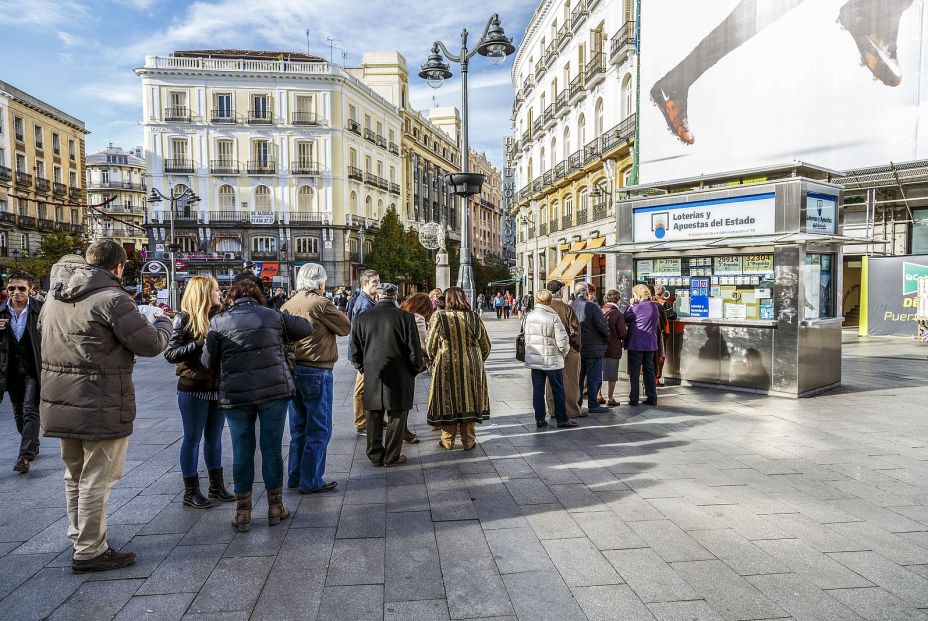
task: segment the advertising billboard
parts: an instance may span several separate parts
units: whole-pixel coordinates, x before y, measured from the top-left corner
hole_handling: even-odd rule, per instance
[[[928,276],[928,255],[910,255],[891,257],[863,257],[866,271],[866,317],[861,316],[860,335],[902,336],[915,337],[917,330],[917,298],[919,277]]]
[[[633,234],[635,242],[652,241],[667,241],[734,236],[743,236],[774,233],[775,227],[775,194],[771,192],[748,196],[698,201],[677,204],[638,208],[633,210]]]
[[[928,71],[921,71],[928,54],[928,0],[717,0],[713,2],[693,2],[686,0],[650,0],[642,4],[640,138],[640,181],[646,183],[790,162],[797,160],[841,170],[928,157]]]

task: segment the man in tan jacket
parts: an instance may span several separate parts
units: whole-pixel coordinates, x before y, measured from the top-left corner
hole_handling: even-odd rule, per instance
[[[564,284],[556,279],[547,284],[546,289],[552,293],[550,307],[558,316],[567,329],[570,346],[570,349],[564,360],[564,386],[567,414],[570,419],[581,417],[579,380],[581,335],[579,322],[576,314],[569,304],[562,300],[561,293]],[[550,385],[546,389],[547,408],[550,416],[554,418],[554,400]]]

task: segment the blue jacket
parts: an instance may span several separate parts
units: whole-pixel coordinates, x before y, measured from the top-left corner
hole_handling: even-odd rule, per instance
[[[375,305],[375,301],[363,291],[359,291],[358,295],[353,299],[348,311],[349,319],[352,320],[358,315],[371,309]]]
[[[571,306],[576,314],[580,324],[581,334],[581,342],[580,353],[581,357],[598,358],[604,357],[609,344],[610,334],[608,322],[599,306],[593,302],[579,298],[571,302]]]

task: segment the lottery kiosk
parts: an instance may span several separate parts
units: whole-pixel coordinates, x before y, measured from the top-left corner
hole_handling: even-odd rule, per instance
[[[631,300],[631,286],[640,283],[663,286],[677,316],[666,336],[665,380],[687,384],[714,386],[795,397],[808,396],[841,384],[841,285],[842,245],[850,239],[841,236],[841,189],[827,182],[791,176],[782,180],[711,189],[672,192],[620,201],[617,210],[617,244],[601,251],[617,254],[617,281],[624,302]]]

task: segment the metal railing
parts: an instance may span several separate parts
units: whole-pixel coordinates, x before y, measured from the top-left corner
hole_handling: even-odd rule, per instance
[[[592,220],[594,221],[606,218],[608,215],[608,208],[605,202],[600,202],[592,205]]]
[[[79,187],[74,186],[70,186],[69,189],[69,198],[74,199],[76,199],[80,197],[80,193],[81,191]]]
[[[572,224],[572,214],[564,214],[561,219],[562,229],[566,230],[567,229],[571,228]]]
[[[20,171],[16,171],[15,176],[15,184],[21,187],[28,186],[32,186],[32,175]]]
[[[319,166],[317,162],[307,159],[299,159],[299,160],[291,162],[291,173],[299,175],[319,175]]]
[[[388,148],[389,152],[395,155],[399,155],[400,151],[399,147],[396,143],[392,142],[389,142]]]
[[[64,196],[67,192],[67,187],[65,184],[58,182],[53,182],[52,190],[54,195],[59,196]]]
[[[618,147],[633,139],[637,120],[636,114],[633,113],[618,124],[603,134],[602,139],[602,153],[605,154]]]
[[[40,193],[48,193],[51,189],[51,184],[49,180],[45,178],[36,176],[35,183],[36,191]]]
[[[610,61],[616,61],[620,62],[626,58],[634,45],[635,29],[635,20],[630,20],[625,22],[610,40]]]
[[[399,184],[391,182],[389,191],[391,193],[399,195],[401,193],[401,189]]]
[[[589,212],[587,208],[580,208],[577,213],[577,225],[586,224],[589,220]]]
[[[544,222],[538,225],[538,228],[539,236],[544,236],[548,234],[548,223]]]
[[[319,212],[289,212],[289,222],[292,224],[314,224],[321,225],[327,217],[325,213]]]
[[[271,174],[276,173],[276,161],[269,159],[260,159],[258,160],[251,160],[247,162],[246,168],[247,174]]]
[[[364,139],[370,142],[374,143],[376,139],[373,130],[364,127],[363,134]]]
[[[0,222],[14,224],[16,223],[16,214],[10,212],[4,211],[0,211]]]
[[[600,52],[598,53],[592,54],[590,59],[587,63],[585,69],[585,83],[587,87],[595,83],[605,75],[605,54]]]
[[[568,94],[567,89],[562,89],[557,95],[555,99],[555,112],[558,113],[567,108],[567,104]]]
[[[347,129],[352,132],[360,136],[361,134],[361,128],[359,123],[355,120],[349,118],[347,125]]]
[[[183,106],[176,106],[172,107],[168,107],[164,109],[163,119],[164,121],[185,122],[189,122],[191,118],[190,109]]]
[[[320,125],[320,120],[318,115],[314,112],[302,111],[296,111],[291,113],[291,121],[293,125],[297,125],[316,126]]]
[[[236,119],[235,112],[231,110],[217,109],[212,109],[210,118],[212,123],[227,124],[231,124],[236,123]]]
[[[599,157],[601,153],[601,148],[600,139],[596,138],[585,145],[583,152],[583,164],[586,165]]]
[[[192,160],[188,159],[183,159],[173,158],[164,160],[164,173],[192,173],[194,170],[194,164]]]
[[[579,74],[572,79],[569,85],[568,90],[568,96],[570,101],[573,101],[576,97],[584,92],[583,75]]]
[[[0,166],[0,181],[8,182],[12,180],[12,170],[8,167],[4,166]]]
[[[18,219],[19,225],[21,227],[32,228],[36,228],[37,224],[37,220],[35,217],[23,215],[20,215]]]
[[[579,0],[575,6],[571,13],[571,26],[573,31],[576,32],[585,20],[589,12],[588,9],[586,0]]]
[[[273,114],[267,110],[249,110],[248,115],[248,120],[249,124],[273,124]]]
[[[210,174],[231,175],[238,175],[240,172],[240,163],[236,160],[231,160],[219,159],[219,160],[210,160]]]
[[[93,181],[89,182],[90,188],[115,189],[120,189],[142,191],[147,191],[147,186],[143,183],[135,183],[128,181],[112,180],[114,181]]]
[[[364,175],[362,171],[358,168],[354,166],[348,166],[348,178],[364,182]]]
[[[37,226],[38,230],[42,231],[51,232],[55,230],[55,225],[54,221],[49,219],[43,218],[37,218]]]
[[[558,230],[559,220],[555,218],[549,221],[549,230],[552,234]]]
[[[547,106],[544,111],[543,116],[543,125],[547,126],[555,121],[555,105],[552,103]]]

